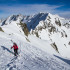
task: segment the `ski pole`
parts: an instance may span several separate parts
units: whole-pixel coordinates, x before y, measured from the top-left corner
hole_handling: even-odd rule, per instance
[[[13,43],[14,43],[12,40],[10,41]]]

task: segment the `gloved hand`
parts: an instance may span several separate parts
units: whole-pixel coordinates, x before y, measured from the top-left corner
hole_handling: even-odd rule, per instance
[[[11,48],[12,50],[12,47]]]

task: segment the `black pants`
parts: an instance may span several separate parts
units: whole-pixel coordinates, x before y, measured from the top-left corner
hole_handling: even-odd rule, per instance
[[[14,54],[15,56],[18,55],[18,49],[14,49]]]

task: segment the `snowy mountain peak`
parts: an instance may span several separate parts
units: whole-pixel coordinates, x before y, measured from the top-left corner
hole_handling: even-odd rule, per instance
[[[60,54],[65,56],[68,57],[68,55],[67,55],[69,51],[68,48],[69,50],[69,41],[70,43],[69,39],[69,35],[70,31],[69,33],[70,25],[70,21],[57,15],[53,15],[49,13],[43,13],[41,12],[37,14],[32,16],[27,16],[17,15],[13,15],[7,18],[3,23],[4,24],[8,24],[15,23],[13,24],[18,23],[19,23],[21,29],[22,29],[26,36],[27,35],[28,36],[30,30],[30,34],[35,36],[43,40],[46,40],[51,41],[51,44],[50,44],[55,50],[56,51],[60,53]],[[63,42],[65,42],[61,44],[62,46],[61,48],[59,44],[60,43]],[[61,51],[61,50],[63,46],[63,51]],[[20,23],[20,22],[22,22],[21,26]],[[65,47],[67,47],[66,49],[65,51]],[[60,40],[57,39],[58,37],[59,39]],[[25,23],[24,25],[22,24]],[[19,29],[19,26],[17,26],[18,27]]]
[[[8,19],[3,20],[1,24],[4,25],[5,24],[6,25],[12,23],[14,20],[16,24],[17,23],[18,23],[23,20],[23,16],[20,14],[16,15],[12,15],[7,18]]]
[[[69,20],[68,20],[57,15],[53,15],[49,13],[39,13],[35,15],[29,20],[31,22],[27,22],[28,29],[30,30],[30,34],[31,34],[43,40],[47,40],[51,41],[51,44],[50,45],[58,52],[62,55],[68,57],[70,56],[66,55],[70,52],[69,49],[70,48],[69,45],[69,37],[70,39],[69,35],[70,31],[69,33],[70,28],[70,24]],[[67,47],[66,49],[64,48]],[[60,42],[60,46],[59,44]],[[62,50],[63,48],[63,52]]]
[[[29,30],[34,29],[35,29],[35,28],[39,23],[41,21],[45,21],[46,17],[47,19],[48,13],[39,13],[35,15],[31,18],[30,18],[28,22],[26,22],[29,29]]]
[[[53,15],[49,13],[38,13],[38,14],[31,16],[15,15],[13,15],[2,21],[1,20],[2,26],[0,26],[0,70],[70,70],[70,24],[69,20],[67,20],[56,15]],[[18,48],[18,55],[16,56],[14,56],[14,50],[12,49],[10,49],[14,42],[17,44]],[[15,23],[19,23],[20,24],[15,24]],[[29,32],[30,30],[30,34]]]

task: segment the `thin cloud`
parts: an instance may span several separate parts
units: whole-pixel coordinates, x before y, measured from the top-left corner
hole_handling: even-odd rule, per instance
[[[54,14],[52,13],[61,15],[63,14],[59,13],[61,11],[57,12],[59,11],[57,9],[63,6],[61,5],[59,6],[55,5],[41,4],[25,4],[23,5],[15,5],[7,6],[3,5],[5,6],[0,6],[0,10],[4,12],[0,14],[0,18],[1,17],[5,16],[3,17],[7,16],[6,17],[12,14],[19,14],[20,13],[24,15],[29,15],[41,12],[48,12]],[[64,13],[63,15],[65,15]],[[67,13],[67,15],[68,15],[68,14]]]
[[[60,7],[62,6],[51,5],[53,6],[46,4],[32,4],[34,5],[30,4],[28,5],[18,5],[14,6],[16,5],[12,6],[5,6],[1,7],[0,5],[0,10],[4,11],[5,12],[15,13],[13,12],[18,13],[18,12],[23,13],[21,12],[25,13],[26,11],[26,14],[32,14],[33,13],[42,11],[47,12],[51,12],[51,9],[53,11],[55,9]]]
[[[70,19],[70,11],[63,11],[58,14],[63,17],[68,18]]]

